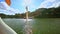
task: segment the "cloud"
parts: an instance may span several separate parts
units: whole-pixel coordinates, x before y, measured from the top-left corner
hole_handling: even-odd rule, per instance
[[[9,14],[12,15],[10,14],[20,13],[18,9],[10,8],[12,7],[8,6],[5,2],[0,2],[0,14],[1,12],[2,11],[2,13]],[[6,12],[7,12],[8,13],[6,13]],[[1,9],[2,9],[2,10],[1,10]]]
[[[8,15],[16,15],[12,12],[10,12],[6,10],[2,9],[0,9],[0,13],[2,13]]]
[[[24,7],[28,6],[29,11],[33,11],[36,7],[35,3],[34,5],[34,0],[23,0],[22,5]],[[26,11],[25,10],[25,12],[26,12]]]
[[[48,7],[56,7],[60,6],[60,2],[58,2],[54,4]]]
[[[31,4],[32,2],[32,0],[23,0],[22,4],[25,6],[27,6]]]
[[[58,2],[59,0],[44,0],[40,5],[38,8],[51,8],[51,7],[57,7],[60,4],[60,2]],[[51,5],[50,4],[51,4]],[[50,5],[50,6],[49,5]]]
[[[9,9],[6,7],[8,7],[6,3],[4,2],[0,2],[0,8],[5,10]]]

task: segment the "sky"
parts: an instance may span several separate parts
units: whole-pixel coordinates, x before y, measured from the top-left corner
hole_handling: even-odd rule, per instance
[[[11,5],[9,7],[5,2],[5,0],[0,0],[0,13],[3,13],[9,15],[13,15],[17,13],[25,13],[26,12],[26,8],[25,10],[26,6],[28,6],[28,10],[32,12],[37,9],[40,8],[47,8],[56,7],[60,6],[60,0],[11,0]]]

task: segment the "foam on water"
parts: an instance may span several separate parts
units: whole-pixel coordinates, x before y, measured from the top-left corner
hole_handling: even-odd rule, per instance
[[[28,21],[32,21],[32,19],[28,19]],[[24,19],[22,20],[26,22],[26,19]]]
[[[23,34],[32,34],[32,26],[30,25],[30,21],[32,21],[32,19],[28,19],[28,21],[25,20],[25,23],[24,30]]]

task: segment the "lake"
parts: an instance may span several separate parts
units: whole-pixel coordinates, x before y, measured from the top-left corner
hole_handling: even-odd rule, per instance
[[[42,18],[38,19],[28,19],[29,24],[32,26],[32,33],[35,34],[60,34],[60,18]],[[24,27],[26,24],[26,19],[12,19],[6,18],[8,19],[3,19],[4,22],[8,25],[19,34],[23,34],[24,32]]]

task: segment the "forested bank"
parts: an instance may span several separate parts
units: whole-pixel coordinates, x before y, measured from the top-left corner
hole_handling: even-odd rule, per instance
[[[60,6],[58,7],[54,8],[56,7],[50,8],[39,8],[32,12],[29,11],[28,14],[29,12],[29,17],[38,18],[60,18]],[[0,12],[0,17],[5,18],[24,18],[26,13],[18,14],[12,15],[8,15],[1,13]]]

